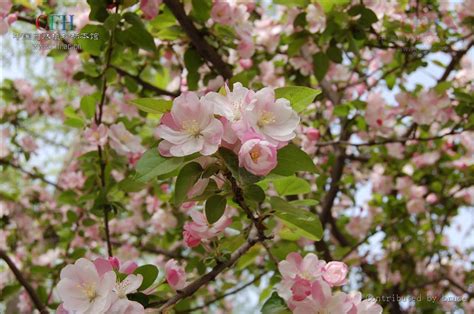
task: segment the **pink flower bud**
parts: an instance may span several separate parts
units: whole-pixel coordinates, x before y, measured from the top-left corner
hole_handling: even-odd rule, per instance
[[[305,133],[308,139],[308,140],[315,141],[319,140],[320,138],[320,131],[314,128],[308,128]]]
[[[175,290],[179,290],[185,287],[186,283],[186,275],[185,271],[183,267],[178,265],[178,264],[173,258],[166,263],[165,267],[166,279],[169,285]]]
[[[323,278],[329,285],[334,286],[340,286],[346,283],[346,277],[348,272],[348,268],[346,264],[342,262],[335,261],[331,261],[333,262],[330,262],[324,266],[323,274]]]

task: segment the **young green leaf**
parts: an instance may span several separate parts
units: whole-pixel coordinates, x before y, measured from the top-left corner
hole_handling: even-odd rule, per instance
[[[275,169],[272,170],[272,173],[284,176],[289,176],[293,174],[298,171],[302,171],[315,172],[315,166],[311,158],[304,152],[294,144],[290,143],[278,151],[277,156],[278,163]]]
[[[285,98],[289,100],[293,108],[296,112],[300,112],[307,108],[307,106],[313,102],[316,96],[320,94],[320,90],[318,90],[302,86],[290,86],[288,87],[283,87],[275,89],[275,96],[278,100],[278,98]]]
[[[143,154],[143,155],[138,162],[136,168],[137,175],[132,179],[139,182],[146,182],[158,176],[171,172],[181,166],[183,162],[184,158],[180,157],[165,158],[159,155],[157,148],[152,148]]]
[[[306,210],[299,208],[293,206],[284,200],[278,197],[271,197],[270,202],[272,206],[275,211],[275,215],[286,225],[291,228],[295,228],[300,235],[305,237],[311,240],[316,241],[320,240],[323,234],[323,229],[320,221],[318,217],[314,214]]]
[[[326,54],[322,52],[317,52],[313,57],[313,68],[316,78],[320,81],[324,78],[329,68],[329,59]]]
[[[172,105],[172,101],[170,100],[159,99],[153,98],[139,98],[137,99],[131,100],[131,103],[138,107],[140,110],[145,112],[157,114],[161,114],[167,112],[171,109]]]
[[[155,266],[150,264],[146,264],[139,267],[135,269],[134,274],[140,274],[143,276],[143,280],[141,285],[138,289],[138,291],[142,291],[151,286],[154,282],[158,276],[159,272],[158,268]]]
[[[197,181],[200,177],[203,172],[203,170],[199,163],[195,162],[192,162],[185,165],[180,171],[176,180],[174,198],[174,202],[175,206],[179,207],[186,200],[187,194],[190,189]]]
[[[214,195],[207,199],[207,200],[205,204],[205,214],[209,223],[214,223],[219,220],[224,213],[226,206],[227,201],[225,197],[218,195]]]
[[[273,292],[271,296],[267,299],[262,308],[261,311],[262,314],[290,314],[291,312],[288,308],[285,302],[277,293],[278,292]]]
[[[280,196],[291,195],[303,194],[311,192],[311,188],[309,182],[304,179],[292,176],[288,177],[285,177],[274,181],[273,183],[277,192]]]

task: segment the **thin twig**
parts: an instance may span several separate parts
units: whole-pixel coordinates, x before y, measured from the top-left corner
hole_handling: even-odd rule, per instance
[[[200,288],[204,285],[212,281],[222,272],[226,269],[230,267],[243,255],[258,242],[261,240],[258,238],[249,238],[242,246],[235,251],[227,261],[217,264],[211,271],[199,278],[194,281],[181,290],[177,292],[177,294],[168,300],[157,309],[161,313],[167,309],[171,307],[181,300],[186,298],[190,296],[196,292]],[[150,306],[153,307],[153,304]]]
[[[35,306],[39,311],[40,313],[44,314],[48,314],[49,312],[34,289],[13,262],[4,250],[0,249],[0,258],[4,260],[14,274],[19,283],[23,286],[33,302]]]
[[[180,311],[177,313],[189,313],[205,308],[214,303],[228,296],[233,295],[243,290],[252,285],[259,280],[262,276],[266,274],[266,272],[263,272],[255,277],[254,279],[247,283],[235,289],[216,297],[213,299],[203,304],[203,305],[192,308],[185,311]]]

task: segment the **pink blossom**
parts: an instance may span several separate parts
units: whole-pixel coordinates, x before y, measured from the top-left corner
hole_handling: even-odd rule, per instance
[[[233,10],[229,3],[226,1],[215,1],[212,7],[210,15],[213,20],[218,23],[226,25],[229,25],[233,23]]]
[[[161,235],[165,234],[170,228],[174,228],[176,227],[178,222],[177,221],[176,217],[173,215],[171,211],[160,208],[158,208],[152,215],[151,219],[150,220],[151,224],[157,233]]]
[[[165,267],[166,279],[169,285],[175,290],[179,290],[185,287],[186,285],[186,274],[184,268],[184,267],[178,265],[177,261],[173,259],[171,259],[166,263]]]
[[[275,93],[273,89],[269,88],[263,88],[255,94],[256,102],[253,110],[248,110],[244,112],[244,119],[254,131],[264,136],[266,140],[281,147],[296,136],[295,132],[300,120],[298,115],[292,108],[289,101],[284,98],[280,98],[275,101]]]
[[[348,268],[346,264],[341,262],[335,261],[331,261],[324,266],[323,271],[323,279],[331,286],[340,286],[344,285],[347,281],[346,279],[348,271]]]
[[[138,274],[129,274],[126,278],[121,281],[116,283],[113,289],[114,294],[114,299],[110,308],[105,314],[138,314],[145,313],[144,307],[139,303],[135,301],[132,301],[127,298],[127,294],[135,293],[141,285],[143,281],[142,275]]]
[[[201,102],[207,106],[212,107],[214,113],[223,117],[230,122],[229,125],[225,125],[226,129],[223,139],[227,142],[233,144],[238,139],[233,133],[243,134],[247,127],[245,121],[242,121],[243,113],[248,110],[252,110],[255,102],[255,93],[247,88],[243,87],[241,83],[235,83],[231,92],[227,85],[225,86],[226,92],[225,96],[219,93],[211,92],[207,94],[202,98]]]
[[[445,95],[439,95],[433,90],[429,90],[431,91],[426,91],[420,94],[416,101],[412,102],[411,105],[410,111],[413,117],[413,121],[421,125],[426,125],[431,123],[436,120],[437,117],[441,110],[449,105],[449,98]]]
[[[145,19],[150,20],[154,19],[157,15],[159,10],[160,3],[161,5],[162,0],[140,0],[140,8],[143,12]]]
[[[244,59],[250,59],[253,55],[255,52],[255,45],[254,45],[252,37],[248,36],[245,36],[240,39],[237,49],[240,57]]]
[[[164,156],[184,156],[199,152],[203,155],[210,155],[216,152],[223,136],[223,127],[221,122],[213,116],[213,107],[207,103],[198,99],[196,93],[190,92],[185,92],[174,100],[171,112],[163,115],[160,125],[155,133],[164,140],[159,143],[160,154]]]
[[[312,286],[310,281],[301,278],[297,276],[295,280],[291,289],[293,296],[293,300],[297,301],[301,301],[311,295],[312,291],[311,286]]]
[[[429,204],[433,204],[437,202],[438,200],[438,198],[436,194],[432,193],[431,192],[428,196],[427,194],[426,200]]]
[[[20,144],[24,151],[30,153],[31,153],[37,150],[38,149],[38,145],[37,145],[32,137],[28,135],[25,136],[20,139]]]
[[[417,168],[425,167],[426,166],[433,165],[440,157],[440,153],[436,151],[432,152],[430,152],[419,155],[412,158],[412,162],[414,163]]]
[[[407,204],[407,209],[410,213],[414,214],[418,214],[424,212],[425,210],[425,204],[423,199],[419,198],[414,198],[416,199],[411,199]]]
[[[367,102],[367,106],[365,114],[365,118],[368,125],[374,129],[380,131],[385,132],[389,131],[393,127],[394,121],[391,117],[391,113],[385,105],[385,101],[380,93],[371,93],[368,97]]]
[[[31,100],[31,97],[32,99],[34,93],[34,89],[32,85],[27,81],[22,79],[18,79],[14,81],[14,85],[15,87],[18,91],[19,95],[26,100]]]
[[[320,139],[320,131],[314,128],[307,128],[305,132],[305,134],[308,140],[312,141],[316,141]]]
[[[67,189],[81,189],[85,183],[86,179],[84,175],[81,171],[66,171],[60,178],[60,184],[62,188]]]
[[[209,223],[204,213],[194,210],[190,210],[189,213],[193,221],[185,223],[184,228],[183,235],[186,245],[190,247],[194,247],[198,245],[202,242],[212,238],[223,232],[232,222],[229,212],[226,210],[222,216],[218,221],[213,224]]]
[[[326,24],[326,20],[325,16],[324,11],[319,4],[310,4],[307,8],[307,10],[306,19],[309,25],[309,31],[312,33],[322,32],[324,29]]]
[[[253,174],[260,176],[266,176],[271,170],[275,168],[277,164],[277,146],[263,139],[263,137],[253,133],[249,133],[243,137],[243,143],[238,153],[239,161],[239,166],[244,168]]]
[[[94,125],[84,131],[84,137],[91,145],[96,146],[103,146],[106,144],[108,135],[108,129],[104,124],[100,124],[98,127]]]
[[[299,253],[289,253],[285,260],[278,263],[278,268],[283,278],[294,279],[298,276],[305,279],[312,281],[321,277],[326,262],[318,259],[316,255],[312,253],[308,253],[303,259]]]
[[[114,297],[113,290],[115,285],[116,277],[115,272],[108,272],[100,276],[94,264],[87,259],[81,258],[72,265],[70,264],[63,268],[60,275],[61,279],[57,286],[58,294],[63,303],[63,308],[69,312],[80,313],[104,313],[110,306]]]
[[[248,69],[252,67],[253,63],[252,59],[241,59],[239,62],[240,66],[244,69]]]
[[[125,127],[121,121],[119,124],[115,124],[110,126],[108,134],[110,141],[110,145],[119,155],[128,156],[132,156],[135,154],[142,154],[145,148],[141,145],[141,141],[140,137],[134,135],[128,131]]]

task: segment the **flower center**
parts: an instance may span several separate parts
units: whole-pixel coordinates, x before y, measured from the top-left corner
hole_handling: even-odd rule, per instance
[[[274,114],[271,112],[266,111],[262,113],[257,123],[259,127],[263,127],[263,126],[276,122]]]
[[[94,283],[84,283],[79,286],[90,301],[94,300],[97,295],[96,291],[96,287]]]
[[[198,136],[199,136],[201,131],[199,125],[196,120],[188,120],[183,123],[183,128],[187,134],[197,137]]]
[[[260,149],[256,148],[253,148],[250,152],[250,156],[254,162],[258,162],[258,160],[261,155]]]

